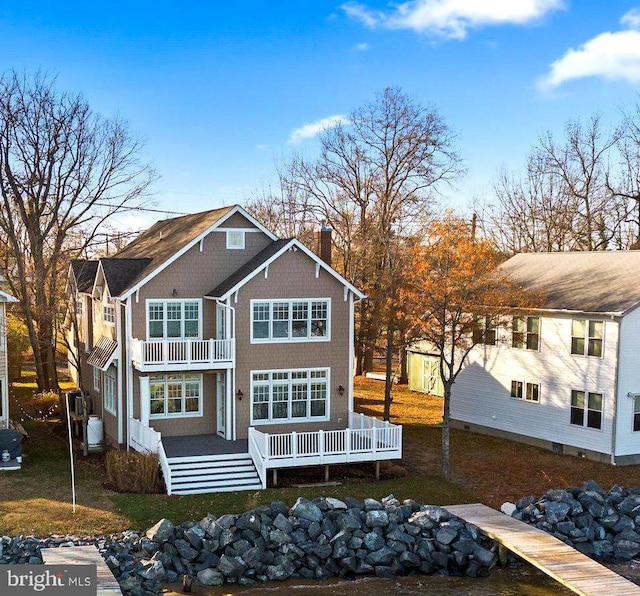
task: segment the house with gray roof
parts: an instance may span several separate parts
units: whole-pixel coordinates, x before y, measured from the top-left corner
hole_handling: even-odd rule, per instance
[[[543,306],[534,311],[512,316],[507,324],[496,325],[493,333],[485,333],[483,342],[474,347],[453,388],[451,403],[452,426],[549,448],[554,451],[621,465],[640,463],[640,296],[640,251],[521,253],[506,261],[500,268],[526,289],[543,292]]]
[[[265,488],[271,471],[274,479],[279,468],[400,458],[402,428],[354,413],[353,386],[354,305],[365,296],[326,262],[294,238],[280,240],[238,205],[159,221],[114,256],[71,263],[69,274],[69,370],[82,392],[90,397],[93,414],[101,419],[105,442],[112,447],[158,453],[168,494],[183,494]]]

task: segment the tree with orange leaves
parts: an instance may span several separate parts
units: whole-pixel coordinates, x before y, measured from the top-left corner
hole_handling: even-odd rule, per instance
[[[450,214],[442,220],[433,224],[428,233],[426,242],[416,247],[412,267],[412,277],[403,284],[401,297],[412,325],[411,335],[414,339],[429,342],[439,356],[440,373],[444,389],[442,440],[442,476],[449,477],[450,407],[452,388],[470,351],[476,344],[484,342],[488,333],[492,333],[496,323],[515,312],[534,308],[540,304],[541,296],[531,294],[509,280],[500,270],[499,265],[505,259],[490,242],[475,237],[467,222]],[[482,325],[486,320],[491,320],[493,325]]]

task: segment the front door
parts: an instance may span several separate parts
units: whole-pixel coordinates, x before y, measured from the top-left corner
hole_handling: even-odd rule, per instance
[[[217,373],[216,392],[216,398],[217,402],[216,406],[217,420],[217,434],[223,437],[226,437],[226,430],[225,426],[226,416],[226,373],[219,372]]]

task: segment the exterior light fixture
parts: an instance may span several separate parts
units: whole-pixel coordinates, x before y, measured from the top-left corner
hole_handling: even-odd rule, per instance
[[[242,391],[243,390],[238,389],[237,394],[236,393],[238,401],[241,401],[243,399],[244,395]]]
[[[339,385],[337,389],[340,396],[343,396],[345,391],[345,389],[343,385]]]

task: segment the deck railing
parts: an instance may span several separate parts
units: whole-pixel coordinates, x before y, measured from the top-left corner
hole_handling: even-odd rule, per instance
[[[273,434],[260,432],[253,427],[249,429],[250,444],[253,443],[256,454],[251,453],[256,467],[263,466],[265,469],[325,464],[398,459],[402,457],[402,427],[359,414],[352,414],[350,418],[350,428],[339,430],[323,430],[308,432],[297,432]]]
[[[130,445],[137,451],[144,453],[156,453],[159,459],[159,463],[165,482],[168,496],[171,494],[172,486],[170,470],[166,455],[161,438],[161,433],[144,424],[139,420],[134,418],[130,420]]]
[[[264,440],[266,436],[262,433],[257,432],[254,428],[250,427],[248,434],[248,450],[256,468],[257,473],[260,479],[263,488],[267,488],[267,483],[266,476],[267,470],[264,459],[261,454],[265,452],[266,444]]]
[[[135,367],[141,370],[151,367],[169,367],[174,365],[186,368],[205,368],[221,362],[233,362],[235,355],[235,339],[182,339],[142,340],[134,338],[131,345],[132,359]]]

